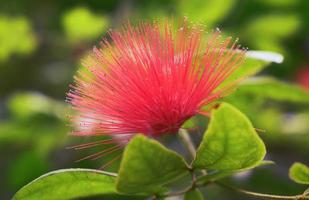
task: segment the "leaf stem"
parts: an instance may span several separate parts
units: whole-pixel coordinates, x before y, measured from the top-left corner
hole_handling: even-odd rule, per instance
[[[291,196],[279,195],[266,194],[254,192],[249,191],[233,187],[223,183],[217,181],[216,184],[233,191],[247,195],[261,199],[270,200],[309,200],[309,197],[307,197],[303,195],[295,195]]]

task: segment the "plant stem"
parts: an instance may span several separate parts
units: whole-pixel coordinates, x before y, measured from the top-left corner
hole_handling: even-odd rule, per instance
[[[249,191],[233,187],[220,182],[214,182],[217,184],[221,186],[236,192],[240,193],[254,197],[261,199],[270,200],[309,200],[309,197],[308,197],[301,195],[288,196],[282,195],[275,195],[259,193]]]
[[[183,143],[186,149],[192,158],[193,160],[195,157],[196,151],[193,142],[188,133],[185,129],[180,129],[179,132],[179,136]]]
[[[190,155],[193,161],[195,159],[196,151],[194,144],[188,133],[185,129],[180,129],[178,134],[184,146]],[[160,197],[165,197],[178,196],[183,195],[196,187],[195,182],[196,184],[196,179],[195,175],[194,170],[191,170],[192,168],[190,165],[190,171],[192,180],[191,185],[184,189],[180,191],[176,192],[169,193],[164,195],[160,195]]]
[[[191,186],[188,187],[180,191],[174,192],[169,193],[164,195],[160,195],[160,197],[168,197],[175,196],[179,196],[183,195],[193,189],[193,187]]]
[[[192,162],[195,158],[196,154],[196,149],[192,140],[187,130],[183,129],[179,129],[179,134],[178,134],[182,142],[186,149],[189,153],[192,158]],[[201,170],[202,174],[205,175],[207,174],[207,171],[205,170]],[[195,181],[195,177],[194,180],[192,181]],[[194,176],[194,171],[193,174]],[[191,167],[192,169],[192,166]]]

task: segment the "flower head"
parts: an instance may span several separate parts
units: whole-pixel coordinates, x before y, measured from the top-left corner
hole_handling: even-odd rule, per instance
[[[222,96],[228,87],[219,86],[236,70],[243,60],[244,52],[239,50],[239,46],[230,37],[223,39],[218,30],[208,34],[201,26],[190,25],[185,21],[178,27],[170,23],[142,23],[135,27],[128,24],[120,31],[111,31],[108,38],[103,39],[101,47],[95,47],[89,57],[83,64],[87,70],[82,70],[75,78],[76,83],[68,94],[69,101],[77,112],[72,120],[79,120],[80,128],[72,132],[76,135],[109,135],[128,140],[138,132],[150,136],[156,136],[168,133],[176,133],[185,121],[197,114],[202,113],[204,107]]]

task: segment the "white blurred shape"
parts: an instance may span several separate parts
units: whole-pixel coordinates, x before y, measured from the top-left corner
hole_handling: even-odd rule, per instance
[[[280,54],[275,52],[267,51],[247,51],[246,54],[247,57],[265,61],[270,62],[278,63],[282,63],[284,59],[283,55]]]

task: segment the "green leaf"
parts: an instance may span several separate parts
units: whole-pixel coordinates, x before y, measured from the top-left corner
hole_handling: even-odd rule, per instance
[[[202,193],[199,191],[201,190],[195,189],[191,190],[190,191],[185,193],[184,198],[184,200],[202,200],[204,199]]]
[[[226,103],[222,103],[218,109],[212,111],[212,113],[209,126],[197,151],[197,155],[194,161],[194,167],[199,168],[203,168],[217,170],[237,170],[251,168],[260,164],[264,157],[266,152],[265,146],[263,142],[259,137],[248,118],[242,113],[234,107]]]
[[[254,75],[259,73],[260,72],[267,66],[272,62],[277,63],[282,63],[284,58],[281,54],[275,52],[267,51],[247,51],[246,54],[246,59],[245,59],[243,64],[240,65],[236,71],[231,74],[220,86],[221,87],[222,87],[237,80],[240,80]]]
[[[155,193],[162,192],[164,188],[161,186],[172,181],[177,178],[181,176],[187,171],[187,167],[185,162],[183,158],[174,152],[166,148],[161,144],[154,140],[149,139],[142,135],[137,135],[130,141],[125,150],[123,156],[120,167],[119,174],[116,187],[118,191],[125,194],[142,193],[152,194]]]
[[[240,66],[239,66],[237,70],[230,75],[220,86],[220,88],[221,88],[237,80],[251,76],[252,76],[258,73],[264,69],[269,63],[269,62],[264,61],[251,58],[246,58],[245,62]]]
[[[113,174],[101,171],[88,169],[66,169],[64,170],[59,170],[48,173],[36,179],[25,186],[18,191],[13,198],[15,200],[23,200],[60,199],[70,199],[90,196],[108,194],[116,194],[115,183],[115,178]]]
[[[38,45],[38,41],[36,36],[33,30],[30,20],[24,17],[17,17],[2,15],[1,13],[0,18],[0,62],[8,60],[13,54],[26,55],[32,53],[36,49]],[[18,40],[15,39],[18,38]]]
[[[17,93],[11,96],[10,97],[8,102],[7,102],[9,110],[14,117],[27,119],[34,115],[43,114],[54,116],[63,120],[66,119],[65,117],[68,112],[67,105],[60,101],[57,101],[44,95],[38,93],[30,92],[20,92],[22,93]]]
[[[287,54],[286,50],[282,44],[282,40],[287,38],[294,34],[299,29],[301,25],[301,21],[298,15],[290,14],[272,14],[270,15],[265,15],[252,20],[248,21],[247,25],[243,28],[244,32],[244,36],[242,38],[247,40],[250,44],[250,46],[256,49],[265,50],[265,49],[273,51],[280,52],[284,54]],[[252,35],[256,38],[252,41]],[[284,24],[284,26],[281,25]]]
[[[246,58],[245,62],[239,67],[239,70],[236,70],[234,74],[232,74],[232,78],[238,78],[250,76],[254,75],[258,73],[264,69],[268,64],[269,66],[269,62],[266,62],[264,61],[251,58]]]
[[[283,14],[285,15],[268,15],[262,16],[251,21],[250,20],[248,24],[244,29],[247,35],[250,36],[254,35],[255,37],[260,38],[273,38],[277,40],[280,39],[286,38],[297,31],[301,24],[298,16],[296,15],[289,15]],[[281,25],[284,24],[284,26]]]
[[[72,41],[89,40],[93,39],[97,37],[105,31],[109,23],[109,21],[106,17],[94,14],[90,10],[85,7],[78,7],[73,9],[66,13],[63,17],[63,22],[64,29],[68,38]]]
[[[289,177],[294,181],[300,184],[308,184],[309,186],[309,167],[304,164],[297,162],[291,166],[291,167],[289,171]]]
[[[295,84],[289,84],[285,82],[279,81],[273,78],[267,77],[262,77],[260,78],[250,79],[242,83],[238,88],[238,91],[233,95],[242,94],[248,94],[255,95],[260,97],[267,98],[280,101],[284,101],[296,103],[309,103],[309,92],[299,86]]]
[[[178,8],[179,14],[182,16],[188,16],[190,20],[197,22],[201,22],[206,24],[209,27],[215,24],[220,20],[224,18],[230,11],[232,9],[236,2],[235,0],[216,0],[204,1],[196,0],[193,0],[189,1],[178,1],[180,2]]]

